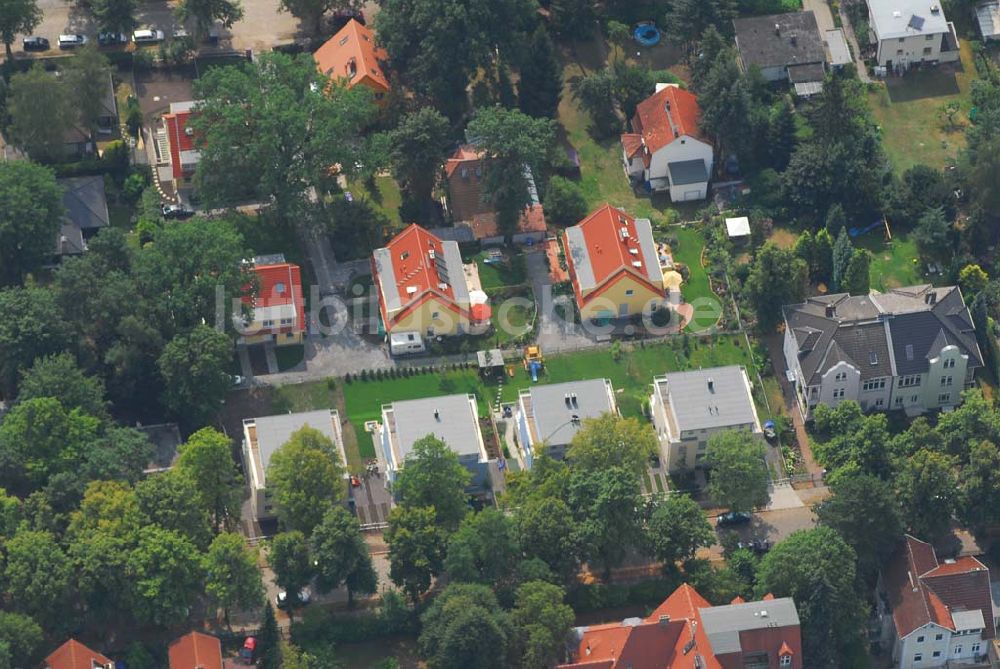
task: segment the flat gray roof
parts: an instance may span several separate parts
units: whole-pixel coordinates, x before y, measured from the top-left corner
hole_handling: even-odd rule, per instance
[[[656,383],[666,383],[666,393],[662,393],[666,398],[669,394],[669,405],[672,409],[678,429],[682,431],[698,429],[723,428],[730,426],[759,423],[744,368],[739,364],[698,370],[669,373],[656,379]]]
[[[844,34],[842,29],[838,28],[833,30],[827,30],[824,34],[824,41],[827,49],[828,61],[831,65],[836,66],[844,65],[850,63],[852,60],[849,48]]]
[[[566,228],[566,237],[569,247],[568,252],[572,258],[577,280],[582,290],[591,289],[597,284],[590,261],[583,232],[579,225]]]
[[[873,29],[880,40],[920,35],[947,33],[949,30],[942,4],[939,0],[868,0]],[[938,8],[936,13],[931,12],[932,5]]]
[[[339,415],[336,410],[319,410],[308,412],[285,414],[255,418],[257,441],[258,449],[260,453],[262,470],[266,472],[272,454],[289,440],[293,433],[306,426],[315,429],[331,440],[341,454],[342,461],[344,457],[342,446],[333,427],[333,421],[339,421]]]
[[[405,460],[415,442],[429,435],[433,435],[447,444],[450,449],[461,455],[481,455],[484,449],[481,439],[475,402],[470,403],[470,396],[465,393],[394,402],[389,407],[393,414],[394,433],[399,454]]]
[[[719,655],[741,651],[740,632],[771,627],[799,626],[799,619],[793,599],[785,597],[777,599],[699,609],[705,633],[708,637],[714,654]]]
[[[615,411],[613,389],[605,378],[535,386],[526,391],[531,401],[531,411],[537,430],[538,437],[550,445],[568,445],[580,427],[571,423],[571,418],[575,415],[581,420],[600,417],[603,413]],[[568,406],[566,399],[567,394],[571,396]],[[575,393],[575,403],[572,397]]]
[[[708,176],[707,169],[703,160],[699,159],[694,159],[690,160],[673,162],[668,163],[671,184],[675,186],[699,183],[704,183],[708,181]]]
[[[391,312],[401,308],[402,304],[397,285],[397,280],[393,268],[390,251],[384,247],[373,250],[373,257],[376,268],[376,274],[386,308]]]

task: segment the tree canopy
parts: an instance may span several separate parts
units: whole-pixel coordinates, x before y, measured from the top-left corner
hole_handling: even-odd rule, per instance
[[[766,446],[747,431],[728,430],[714,434],[709,438],[704,462],[710,470],[708,490],[710,497],[732,511],[748,512],[767,504],[770,496],[769,488],[770,478],[765,460]]]
[[[466,488],[470,482],[471,474],[459,461],[457,454],[442,441],[431,434],[414,443],[402,469],[393,485],[393,490],[398,496],[401,504],[413,507],[431,507],[434,511],[436,520],[445,531],[454,531],[468,511]]]
[[[316,429],[306,426],[293,433],[289,440],[272,454],[266,475],[268,489],[275,506],[275,511],[282,526],[290,530],[299,530],[307,535],[311,533],[337,501],[345,495],[344,466],[334,445],[328,438]]]
[[[12,285],[20,283],[25,274],[37,270],[54,252],[64,210],[62,202],[63,193],[51,170],[28,161],[7,161],[0,164],[0,285]]]

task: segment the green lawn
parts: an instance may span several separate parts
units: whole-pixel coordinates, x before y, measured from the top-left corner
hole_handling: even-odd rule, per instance
[[[384,214],[393,226],[400,228],[403,224],[399,211],[402,202],[400,189],[394,180],[388,176],[380,176],[375,178],[375,189],[369,190],[364,183],[357,181],[349,182],[348,188],[354,197],[364,197],[372,203],[375,209]]]
[[[916,164],[924,164],[942,168],[949,160],[953,160],[965,145],[964,130],[971,104],[969,94],[971,83],[976,75],[971,49],[967,41],[961,40],[961,71],[953,72],[953,66],[941,66],[908,73],[903,78],[893,77],[869,95],[869,104],[882,130],[883,145],[896,170],[902,171]],[[955,118],[956,127],[948,127],[940,109],[949,102],[957,102],[961,109]]]
[[[907,235],[900,233],[894,234],[892,242],[886,242],[880,231],[874,230],[853,241],[855,245],[868,250],[872,253],[872,261],[870,270],[871,284],[872,288],[882,291],[897,287],[917,284],[929,281],[921,275],[921,265],[914,261],[918,256],[916,245]]]
[[[500,305],[495,305],[491,320],[494,327],[494,340],[496,345],[500,346],[520,336],[526,331],[533,322],[535,314],[535,306],[529,293],[526,297],[531,304],[522,304],[518,302],[511,302],[509,307],[504,308],[503,319],[501,313]],[[507,323],[500,323],[504,319]]]
[[[631,215],[660,221],[668,210],[676,210],[681,220],[690,220],[705,202],[676,205],[664,194],[648,197],[636,197],[622,167],[622,151],[618,135],[607,138],[595,139],[591,133],[591,121],[589,115],[578,106],[571,92],[571,81],[590,72],[589,68],[585,70],[567,52],[564,56],[564,74],[566,81],[559,109],[558,119],[570,142],[579,154],[581,169],[580,185],[591,210],[607,202],[622,208]]]
[[[722,311],[718,296],[711,290],[708,274],[702,264],[701,255],[704,245],[704,238],[700,230],[694,227],[678,227],[671,228],[670,234],[677,237],[678,243],[673,252],[675,261],[686,264],[690,271],[689,279],[681,285],[681,290],[685,300],[695,306],[695,317],[687,328],[693,332],[710,328],[716,323]]]
[[[506,252],[502,262],[484,262],[488,257],[488,251],[483,251],[475,255],[474,259],[477,265],[482,289],[487,292],[501,288],[524,285],[526,281],[525,257],[520,254],[512,255]]]

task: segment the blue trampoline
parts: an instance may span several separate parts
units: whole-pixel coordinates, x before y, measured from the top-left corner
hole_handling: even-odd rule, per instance
[[[661,36],[659,29],[651,22],[645,22],[637,25],[633,32],[634,39],[641,45],[647,47],[652,47],[659,43]]]

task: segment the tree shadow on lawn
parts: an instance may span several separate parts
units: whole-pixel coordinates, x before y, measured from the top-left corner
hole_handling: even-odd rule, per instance
[[[940,66],[936,69],[926,69],[909,73],[901,77],[891,77],[885,81],[889,97],[892,103],[900,103],[931,98],[961,95],[961,91],[957,77],[957,72],[963,71],[961,64],[957,63],[953,65]]]

